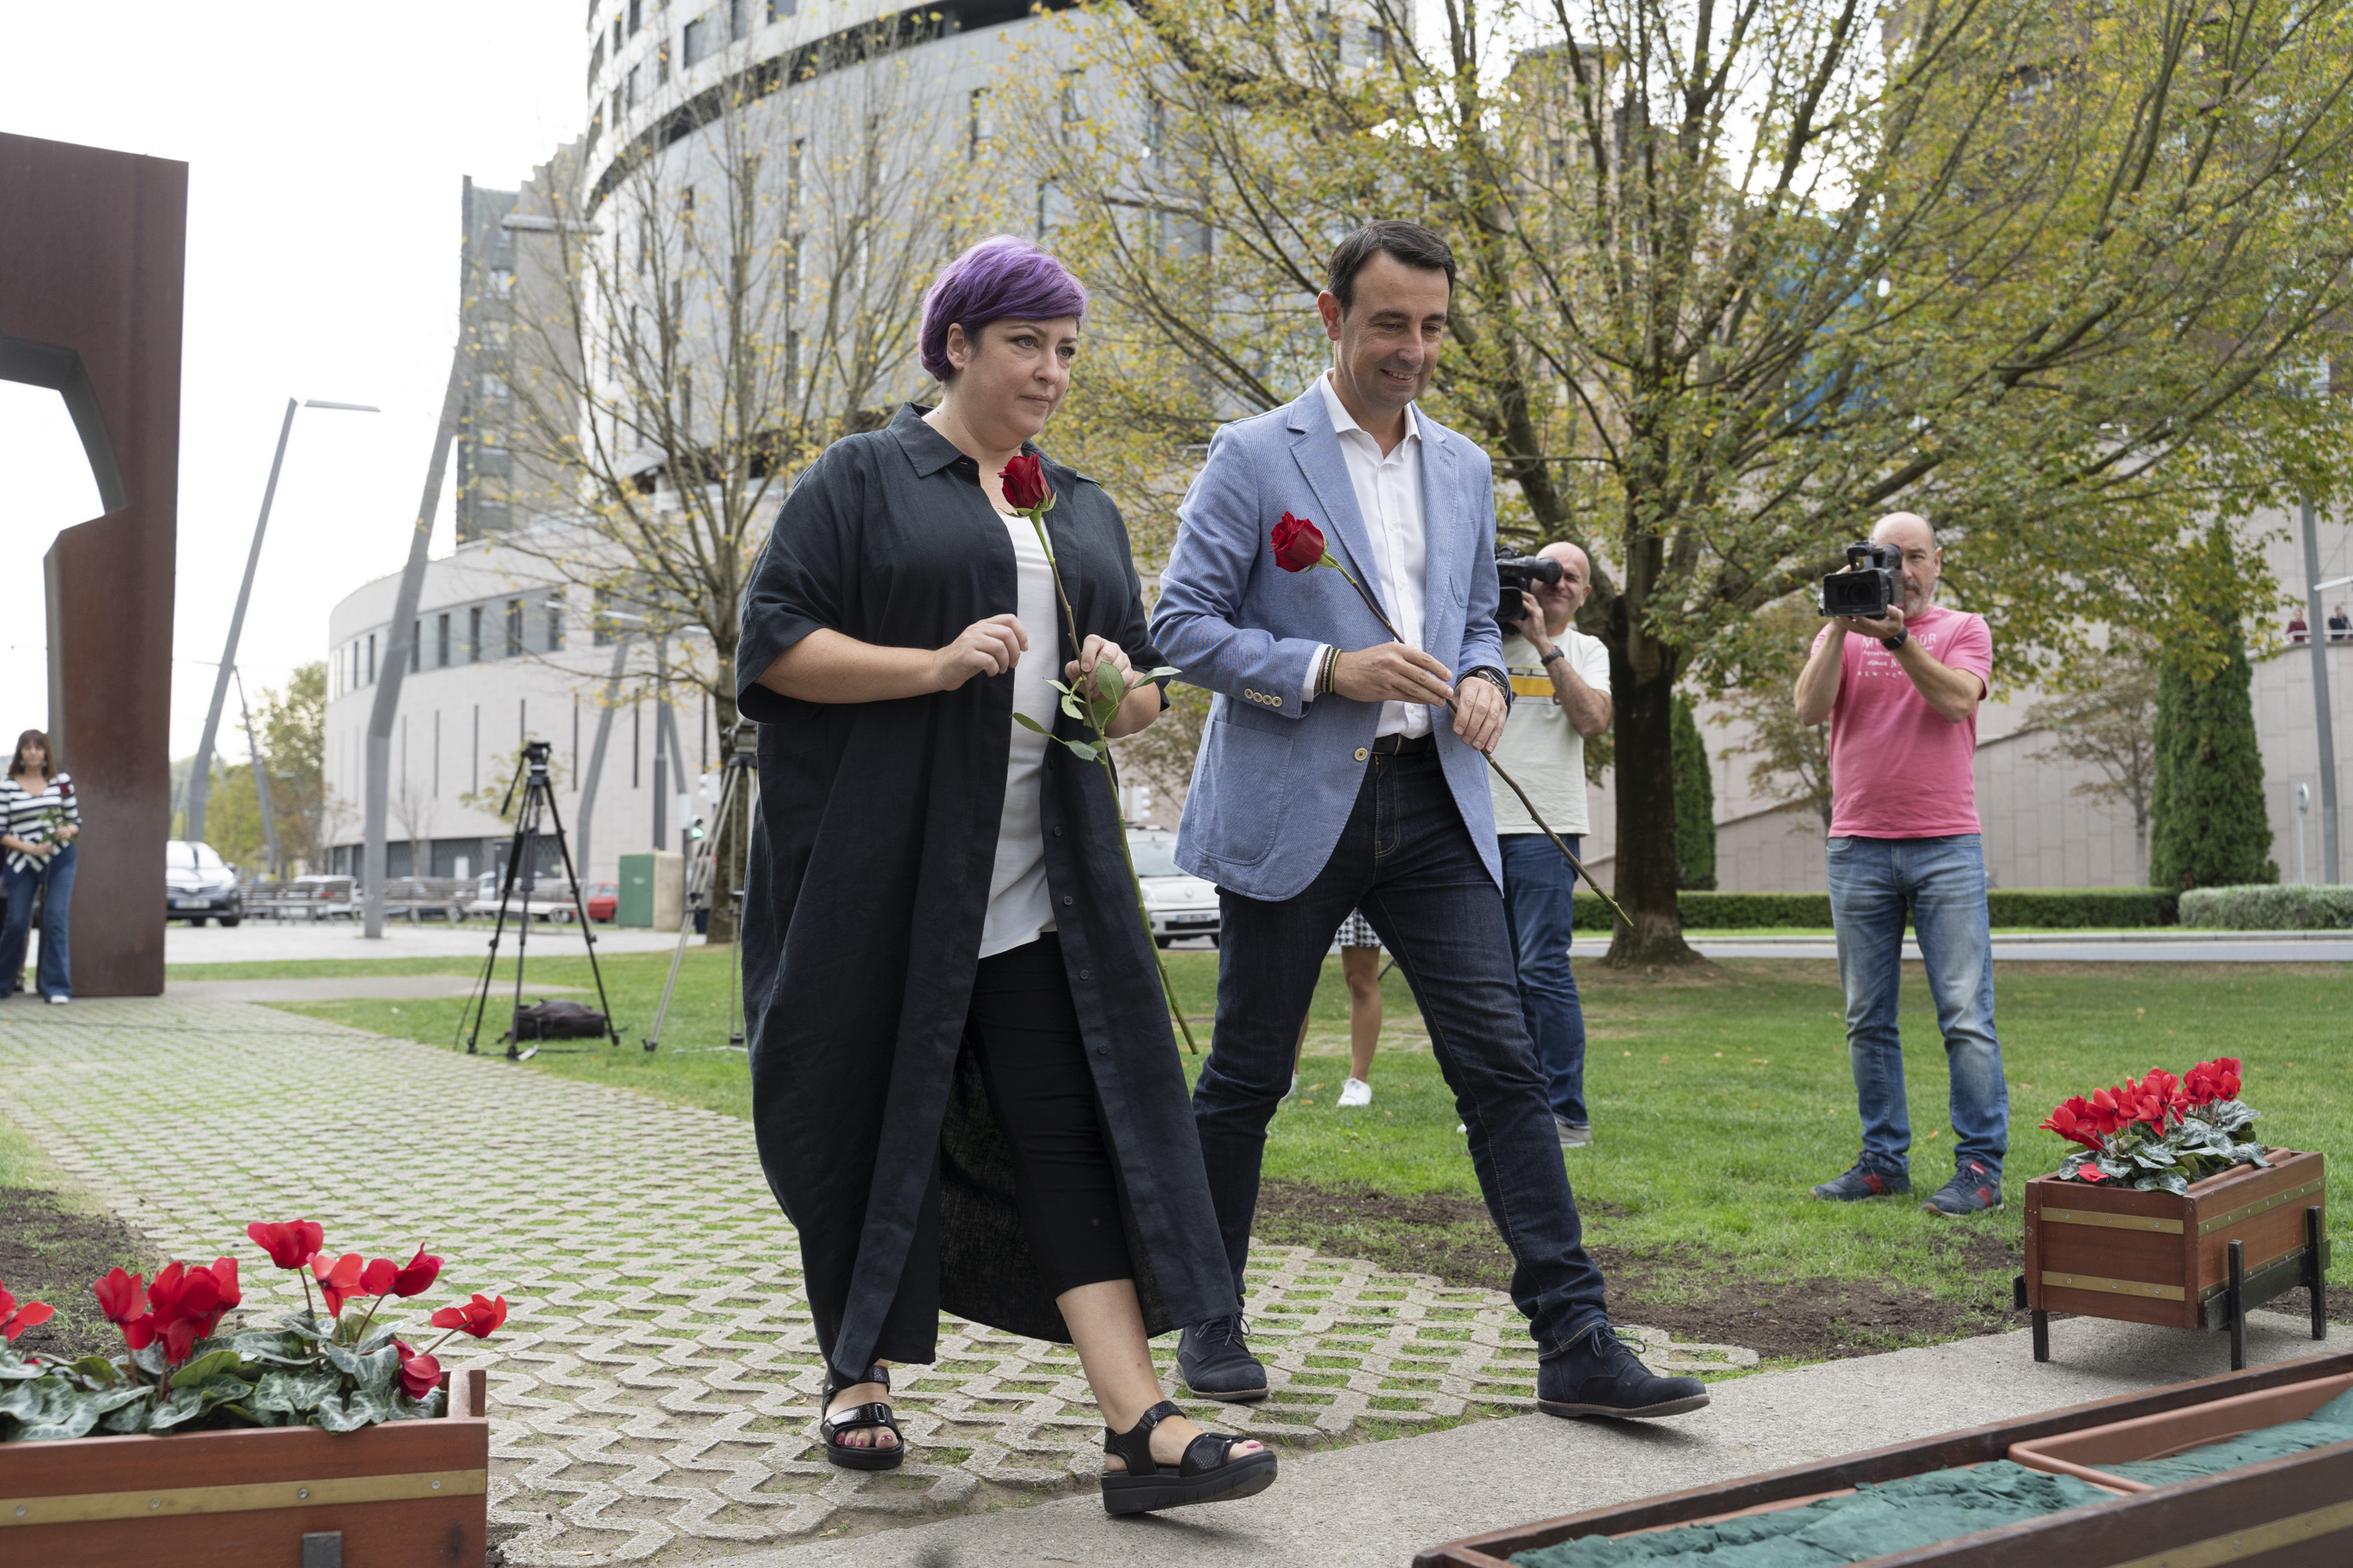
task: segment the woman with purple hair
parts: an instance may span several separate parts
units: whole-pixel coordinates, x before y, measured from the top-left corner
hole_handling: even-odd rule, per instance
[[[938,405],[904,405],[888,427],[839,440],[793,486],[746,594],[737,672],[741,711],[760,723],[760,789],[742,940],[756,1135],[766,1177],[799,1236],[805,1287],[828,1371],[819,1435],[831,1463],[856,1470],[896,1468],[905,1454],[889,1401],[889,1365],[934,1360],[940,1311],[1076,1347],[1106,1424],[1104,1506],[1117,1514],[1250,1495],[1272,1484],[1276,1456],[1256,1444],[1201,1432],[1162,1398],[1146,1336],[1237,1310],[1150,942],[1124,866],[1122,812],[1102,772],[1020,722],[1085,739],[1050,683],[1113,666],[1130,687],[1110,733],[1141,731],[1163,708],[1138,582],[1121,514],[1098,485],[1046,458],[1051,553],[1008,500],[1001,473],[1038,437],[1068,390],[1087,296],[1060,262],[1023,240],[1001,236],[974,246],[942,272],[924,299],[919,356],[942,388]],[[1083,643],[1072,647],[1057,598],[1057,578]]]

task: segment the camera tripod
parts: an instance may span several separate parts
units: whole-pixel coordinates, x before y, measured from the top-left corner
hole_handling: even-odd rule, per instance
[[[517,932],[515,988],[505,1056],[511,1060],[529,1059],[542,1048],[535,1043],[528,1049],[522,1048],[521,1026],[531,899],[536,887],[538,846],[542,837],[553,837],[570,891],[575,918],[583,934],[609,1042],[617,1047],[620,1043],[594,950],[596,937],[582,903],[579,886],[555,804],[548,766],[552,746],[546,742],[529,742],[501,809],[501,816],[514,804],[517,789],[523,791],[501,883],[500,904],[484,969],[466,1008],[459,1015],[468,1054],[475,1054],[510,910],[519,883],[523,900]]]
[[[684,910],[690,915],[694,909],[710,905],[721,840],[727,825],[733,823],[737,801],[751,801],[757,789],[756,724],[747,721],[739,722],[731,732],[715,815],[719,832],[706,832],[699,819],[693,827]],[[744,1037],[741,1009],[741,926],[744,862],[748,856],[748,823],[743,834],[732,900],[738,938],[731,944],[730,1004],[730,1046],[743,1046]],[[683,919],[660,1000],[643,1048],[649,1053],[657,1048],[673,995],[691,926],[691,919]]]

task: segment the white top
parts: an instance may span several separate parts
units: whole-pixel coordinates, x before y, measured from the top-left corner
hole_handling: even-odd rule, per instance
[[[1371,540],[1375,560],[1368,565],[1378,580],[1371,585],[1403,643],[1422,647],[1426,587],[1426,537],[1423,505],[1420,416],[1417,405],[1408,405],[1406,436],[1385,456],[1376,438],[1361,427],[1343,405],[1327,373],[1317,379],[1344,457],[1361,517]],[[1375,733],[1424,736],[1432,730],[1432,710],[1427,704],[1386,702]],[[1312,700],[1314,674],[1321,663],[1321,648],[1309,664],[1307,697]]]
[[[1502,656],[1516,697],[1493,756],[1526,791],[1547,825],[1563,837],[1588,833],[1588,793],[1583,761],[1585,742],[1552,689],[1550,675],[1533,645],[1515,631],[1506,630],[1502,640]],[[1571,627],[1552,638],[1574,673],[1599,694],[1609,692],[1609,664],[1607,645]],[[1511,789],[1491,774],[1490,784],[1498,836],[1540,832]],[[1542,691],[1534,689],[1531,682],[1542,682]]]
[[[979,956],[984,959],[1027,944],[1054,925],[1041,835],[1041,776],[1049,739],[1008,718],[1011,737],[1005,791]],[[1029,519],[1001,513],[1016,557],[1018,576],[1016,616],[1030,642],[1014,668],[1014,709],[1050,730],[1057,717],[1059,696],[1050,683],[1058,675],[1059,620],[1050,560]]]

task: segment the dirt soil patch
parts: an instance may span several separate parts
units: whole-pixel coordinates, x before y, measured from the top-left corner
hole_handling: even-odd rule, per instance
[[[0,1279],[18,1300],[39,1300],[57,1309],[55,1319],[21,1335],[14,1343],[19,1352],[69,1359],[91,1353],[120,1353],[121,1333],[107,1322],[90,1289],[93,1281],[118,1266],[146,1273],[149,1267],[144,1241],[111,1214],[65,1206],[52,1192],[0,1186]]]
[[[1971,1298],[1942,1300],[1925,1288],[1893,1280],[1816,1279],[1770,1284],[1725,1277],[1602,1246],[1589,1249],[1609,1278],[1612,1312],[1630,1322],[1667,1330],[1683,1341],[1742,1345],[1769,1358],[1823,1359],[1874,1353],[1905,1345],[2006,1331],[2026,1324],[2026,1313],[2011,1309],[2011,1281],[2021,1265],[2018,1247],[2006,1235],[1973,1229],[1952,1238],[1984,1289]],[[1481,1201],[1454,1195],[1388,1194],[1362,1184],[1324,1185],[1271,1180],[1261,1187],[1255,1234],[1272,1244],[1313,1246],[1332,1256],[1364,1258],[1389,1269],[1436,1276],[1451,1285],[1508,1290],[1513,1264]],[[1588,1203],[1580,1205],[1588,1215],[1607,1215],[1609,1206]]]

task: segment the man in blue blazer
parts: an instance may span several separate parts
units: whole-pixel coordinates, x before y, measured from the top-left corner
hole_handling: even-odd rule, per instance
[[[1237,1290],[1241,1287],[1268,1123],[1290,1082],[1293,1046],[1332,940],[1351,909],[1362,909],[1411,984],[1462,1121],[1489,1212],[1515,1261],[1511,1290],[1540,1348],[1539,1405],[1554,1415],[1665,1415],[1706,1404],[1702,1383],[1651,1373],[1610,1331],[1601,1273],[1585,1251],[1551,1110],[1518,1003],[1484,757],[1499,738],[1511,691],[1501,667],[1492,466],[1479,447],[1418,410],[1443,340],[1455,264],[1442,239],[1416,225],[1387,221],[1366,225],[1335,249],[1318,309],[1335,348],[1333,367],[1291,405],[1221,427],[1186,500],[1152,625],[1155,640],[1185,679],[1216,693],[1176,842],[1178,863],[1220,887],[1222,930],[1215,1038],[1193,1095],[1196,1124]],[[1187,1328],[1179,1367],[1195,1395],[1235,1401],[1264,1397],[1268,1383],[1236,1316]],[[1340,572],[1274,555],[1271,535],[1286,515],[1314,523]]]

